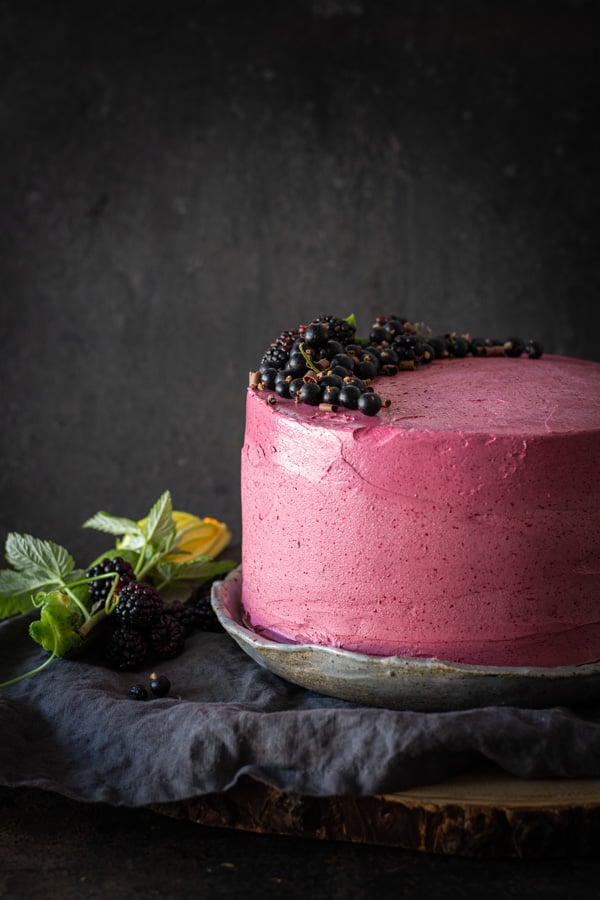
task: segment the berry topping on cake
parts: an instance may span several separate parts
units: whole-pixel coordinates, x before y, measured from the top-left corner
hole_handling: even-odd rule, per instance
[[[542,344],[533,340],[526,342],[514,336],[505,340],[475,337],[457,332],[434,335],[429,327],[422,322],[414,323],[400,315],[378,316],[369,331],[367,338],[357,337],[354,316],[343,319],[328,315],[322,315],[295,329],[282,332],[263,354],[258,371],[250,373],[249,386],[257,390],[274,392],[278,398],[317,407],[324,411],[334,411],[333,406],[359,411],[368,416],[375,415],[390,404],[372,389],[371,383],[379,376],[391,377],[437,360],[460,359],[469,355],[490,357],[497,356],[520,357],[524,352],[531,359],[538,359],[543,353]],[[277,398],[272,396],[267,401],[272,405],[277,403]]]

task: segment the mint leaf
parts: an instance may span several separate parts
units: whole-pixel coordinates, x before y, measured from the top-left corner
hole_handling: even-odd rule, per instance
[[[149,512],[143,527],[144,534],[148,543],[158,544],[164,541],[172,540],[175,534],[176,528],[172,513],[173,513],[170,491],[165,491],[159,499],[152,507]]]
[[[39,620],[32,622],[29,627],[29,633],[33,640],[40,644],[54,656],[64,656],[68,651],[81,644],[81,638],[76,628],[78,617],[70,607],[68,597],[59,590],[55,590],[47,595],[43,603]]]
[[[43,577],[48,581],[62,581],[74,567],[74,560],[65,548],[52,542],[35,538],[30,535],[11,532],[7,536],[5,551],[7,560],[16,570],[26,570],[28,574]]]
[[[139,536],[142,535],[142,530],[136,522],[128,518],[115,516],[106,512],[100,511],[83,523],[83,528],[92,528],[99,531],[119,536],[127,534]]]

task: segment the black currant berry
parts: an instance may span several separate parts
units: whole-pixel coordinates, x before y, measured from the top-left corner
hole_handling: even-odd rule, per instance
[[[340,404],[349,409],[358,409],[358,401],[361,394],[360,390],[356,386],[349,384],[344,384],[339,393],[339,400]]]
[[[339,404],[340,400],[340,387],[333,385],[326,385],[323,390],[322,402],[335,405]]]
[[[324,323],[312,322],[306,329],[304,336],[304,342],[306,347],[313,348],[325,347],[330,339],[330,334],[329,327]]]
[[[139,684],[134,684],[129,691],[129,695],[131,699],[144,701],[148,699],[148,693],[146,689],[143,685]]]
[[[525,352],[530,359],[536,359],[540,358],[544,353],[543,346],[539,341],[529,340],[525,346]]]
[[[371,380],[376,376],[377,372],[376,366],[372,362],[361,360],[355,366],[354,372],[357,377],[364,380]]]
[[[290,392],[289,387],[290,383],[284,380],[275,382],[274,389],[278,396],[284,399],[290,399]]]
[[[510,357],[517,357],[521,356],[525,349],[525,342],[518,338],[509,338],[504,344],[505,354]]]
[[[337,354],[330,360],[331,368],[342,367],[350,371],[354,369],[355,364],[353,359],[346,353],[340,353],[342,354]]]
[[[303,384],[297,395],[300,401],[309,405],[316,406],[321,402],[322,396],[322,390],[318,383],[313,381],[310,381]]]
[[[289,397],[294,400],[304,384],[303,379],[298,377],[293,379],[289,384],[288,391],[289,389]]]
[[[362,394],[358,399],[358,409],[364,414],[368,416],[373,416],[377,414],[381,408],[382,404],[381,396],[374,392],[370,391]]]
[[[170,690],[171,686],[170,680],[164,675],[156,675],[154,672],[151,677],[150,690],[155,697],[163,697],[167,696]]]
[[[289,359],[289,367],[290,371],[295,377],[302,376],[306,373],[308,367],[305,359],[301,353],[293,353]]]

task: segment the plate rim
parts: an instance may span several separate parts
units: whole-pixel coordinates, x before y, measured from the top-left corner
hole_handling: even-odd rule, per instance
[[[257,650],[274,651],[282,655],[304,655],[308,654],[337,657],[349,662],[356,662],[382,668],[407,668],[430,675],[432,670],[464,677],[492,678],[496,677],[553,680],[587,678],[600,674],[600,661],[572,666],[540,667],[529,666],[513,667],[491,666],[456,662],[435,657],[381,656],[365,654],[336,647],[309,643],[279,642],[258,632],[248,623],[243,620],[241,596],[235,601],[239,614],[235,618],[226,607],[222,594],[234,584],[240,583],[241,590],[242,567],[241,563],[223,579],[213,582],[211,593],[211,604],[222,626],[232,637],[236,635]]]

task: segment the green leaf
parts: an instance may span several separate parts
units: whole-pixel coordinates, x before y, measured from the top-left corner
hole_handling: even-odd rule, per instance
[[[190,562],[172,563],[159,563],[157,569],[163,581],[184,580],[202,583],[219,575],[228,573],[238,564],[234,561],[230,560],[213,561],[208,557],[201,559],[196,558]]]
[[[52,542],[35,538],[30,535],[12,532],[8,534],[5,547],[7,561],[17,570],[24,570],[33,575],[45,576],[47,580],[62,581],[74,567],[74,561],[66,549]]]
[[[61,585],[65,581],[74,581],[83,574],[73,569],[73,561],[65,549],[57,545],[29,537],[31,536],[12,533],[7,537],[7,557],[17,569],[0,569],[0,620],[15,614],[27,612],[34,608],[33,598],[37,593],[50,591]]]
[[[55,590],[47,595],[42,607],[39,620],[32,622],[29,627],[29,633],[33,640],[42,645],[44,649],[56,656],[63,656],[81,643],[81,638],[76,628],[78,617],[73,611],[69,603],[69,598],[59,590]]]
[[[7,569],[0,571],[0,620],[16,614],[28,612],[33,608],[32,597],[40,590],[55,585],[54,581],[41,583],[37,580],[29,578],[22,573]]]
[[[134,567],[138,560],[139,554],[128,545],[128,547],[116,549],[114,547],[104,552],[100,555],[92,562],[87,566],[87,570],[91,569],[106,559],[112,559],[116,556],[120,557],[125,561],[129,563]]]
[[[173,517],[173,512],[170,492],[168,490],[163,493],[159,499],[152,507],[149,512],[143,527],[143,531],[148,543],[157,544],[168,541],[174,537],[176,530],[176,526]]]
[[[119,536],[126,534],[140,536],[142,535],[142,529],[136,522],[128,518],[115,516],[103,511],[99,511],[82,525],[85,528],[92,528],[99,531]]]

